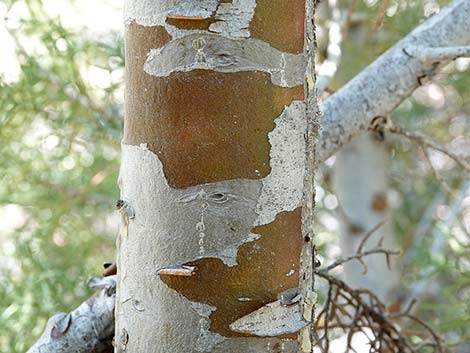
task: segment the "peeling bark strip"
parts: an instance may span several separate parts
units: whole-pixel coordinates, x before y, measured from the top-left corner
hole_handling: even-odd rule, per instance
[[[237,265],[232,267],[226,266],[219,259],[211,258],[205,258],[186,264],[196,267],[195,275],[187,278],[160,274],[160,277],[167,285],[194,302],[201,302],[212,306],[217,309],[210,315],[211,325],[211,330],[225,336],[239,336],[228,326],[238,319],[258,309],[267,303],[275,301],[278,294],[288,288],[298,286],[299,261],[301,244],[300,236],[293,240],[291,234],[300,234],[300,209],[294,212],[281,213],[275,221],[267,225],[254,228],[253,233],[260,235],[260,239],[243,244],[238,248]],[[292,271],[297,275],[286,276]],[[264,336],[275,336],[279,334]]]
[[[273,47],[284,52],[298,54],[303,52],[304,44],[305,0],[197,0],[142,0],[136,1],[125,1],[124,13],[125,23],[134,23],[144,26],[165,26],[167,31],[175,38],[183,37],[192,31],[186,30],[206,30],[199,33],[215,33],[230,38],[256,38],[268,43]]]
[[[312,272],[312,243],[311,220],[313,188],[312,152],[317,126],[307,122],[307,116],[315,107],[313,71],[313,1],[249,0],[128,0],[126,4],[126,111],[120,177],[121,196],[134,217],[126,217],[126,231],[120,234],[118,264],[118,294],[116,302],[116,352],[163,353],[174,352],[251,353],[255,352],[292,353],[311,347],[310,326],[314,301]],[[308,28],[308,39],[304,39],[304,28]]]
[[[251,313],[239,319],[230,325],[231,330],[244,333],[257,335],[258,336],[275,336],[298,332],[301,329],[307,326],[310,322],[305,320],[302,314],[301,308],[299,304],[293,305],[282,305],[279,300],[272,303],[270,303]]]
[[[303,84],[305,69],[303,54],[296,55],[282,52],[273,48],[266,42],[254,39],[238,40],[232,40],[216,35],[204,35],[197,33],[173,40],[162,48],[151,50],[144,67],[146,72],[157,77],[169,76],[173,72],[186,72],[198,69],[212,70],[220,72],[260,71],[269,73],[273,84],[284,87],[293,87]]]

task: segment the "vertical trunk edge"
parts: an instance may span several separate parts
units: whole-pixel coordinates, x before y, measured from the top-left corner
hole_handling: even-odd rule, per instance
[[[305,74],[304,86],[306,109],[307,129],[305,134],[306,146],[305,156],[306,158],[306,166],[303,187],[302,214],[302,238],[303,244],[301,256],[300,291],[302,295],[302,314],[306,321],[313,322],[316,299],[316,294],[314,290],[314,275],[313,275],[315,259],[313,240],[314,236],[314,227],[315,187],[314,182],[315,160],[315,151],[320,125],[320,119],[321,115],[318,107],[315,86],[315,66],[314,62],[316,45],[315,24],[314,18],[315,12],[316,0],[305,0],[305,8],[306,16],[305,20],[304,51],[305,58],[307,62]],[[314,340],[314,327],[310,324],[302,329],[299,334],[300,350],[305,353],[313,352]]]

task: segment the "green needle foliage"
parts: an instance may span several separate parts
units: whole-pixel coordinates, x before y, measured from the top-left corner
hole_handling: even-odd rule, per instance
[[[0,323],[0,353],[25,352],[39,336],[51,314],[61,311],[69,312],[92,293],[86,289],[87,277],[100,275],[101,263],[114,259],[114,238],[119,224],[113,216],[115,201],[118,197],[117,177],[119,166],[119,144],[122,126],[122,105],[118,89],[122,88],[123,56],[123,42],[120,36],[110,33],[99,38],[67,29],[59,20],[48,15],[41,1],[25,1],[28,12],[14,29],[6,26],[15,42],[20,74],[17,80],[10,82],[0,78],[0,216],[3,224],[9,224],[9,217],[16,216],[13,227],[0,229]],[[91,67],[98,67],[101,71],[119,78],[104,87],[92,86],[84,73]]]

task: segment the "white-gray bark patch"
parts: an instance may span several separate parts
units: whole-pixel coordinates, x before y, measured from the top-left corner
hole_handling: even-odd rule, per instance
[[[303,54],[291,54],[282,52],[272,47],[266,42],[255,39],[236,40],[217,35],[194,33],[173,40],[160,48],[151,50],[144,66],[144,71],[151,75],[162,77],[168,76],[173,72],[186,72],[197,69],[204,69],[222,72],[259,71],[270,73],[272,84],[284,87],[291,87],[303,84],[305,68]]]
[[[249,25],[253,17],[256,4],[256,0],[234,0],[230,3],[220,3],[217,9],[215,16],[216,22],[210,25],[209,31],[219,33],[225,36],[237,38],[242,37],[246,38],[250,37]]]
[[[167,12],[179,3],[181,3],[181,0],[161,0],[157,1],[153,0],[126,0],[124,4],[124,19],[125,23],[130,23],[134,21],[139,25],[150,26],[155,26],[157,25],[164,26]]]
[[[200,316],[199,325],[199,334],[195,348],[197,352],[212,352],[213,348],[226,339],[224,337],[210,331],[210,321],[209,317],[212,312],[216,310],[216,308],[212,306],[202,303],[195,302],[191,302],[192,307]]]
[[[145,231],[156,231],[154,238],[159,252],[166,253],[162,258],[177,259],[179,263],[168,262],[160,265],[164,267],[178,265],[201,258],[212,257],[221,259],[227,266],[235,266],[238,246],[254,239],[251,229],[256,219],[255,206],[263,184],[258,180],[244,180],[238,179],[200,185],[183,189],[174,189],[169,186],[165,177],[162,164],[156,155],[145,147],[122,145],[122,165],[120,174],[121,184],[121,198],[128,200],[135,210],[135,220],[131,223]]]
[[[178,3],[178,4],[170,8],[167,12],[167,17],[192,18],[196,18],[205,19],[210,18],[216,9],[218,4],[219,0],[200,0],[196,1],[192,0],[185,0]]]
[[[298,303],[291,305],[282,305],[279,300],[268,304],[253,312],[237,320],[230,325],[231,330],[238,332],[247,333],[263,337],[272,337],[297,332],[310,323],[303,318],[300,304]]]
[[[271,173],[266,177],[262,179],[263,183],[261,194],[258,200],[257,208],[258,218],[255,225],[262,225],[267,224],[273,221],[278,213],[285,211],[291,211],[299,207],[302,200],[303,190],[303,182],[305,171],[305,154],[306,144],[304,135],[306,131],[307,125],[305,114],[305,104],[300,101],[295,101],[290,104],[275,121],[276,128],[268,134],[271,146],[270,155],[270,161]]]
[[[219,0],[161,0],[157,1],[153,0],[126,0],[124,8],[124,17],[125,23],[135,22],[140,25],[149,26],[166,26],[166,17],[196,19],[207,19],[213,17],[216,21],[210,25],[209,30],[227,37],[234,38],[246,38],[250,37],[249,26],[253,17],[256,4],[256,0],[234,0],[230,3],[219,3]]]

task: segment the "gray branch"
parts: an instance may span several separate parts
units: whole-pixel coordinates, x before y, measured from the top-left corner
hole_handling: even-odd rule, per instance
[[[103,288],[70,313],[59,313],[54,315],[50,318],[42,335],[34,345],[29,349],[27,353],[105,353],[113,352],[112,341],[114,334],[114,312],[116,281],[114,276],[99,279],[95,278],[90,280],[89,285],[90,288]]]
[[[470,57],[470,46],[454,46],[452,47],[414,47],[406,48],[406,50],[410,55],[418,57],[421,61],[425,62],[430,63],[437,61],[448,60],[453,60],[460,57]]]
[[[456,54],[460,53],[464,56],[468,55],[464,48],[451,49],[451,47],[460,47],[470,45],[470,0],[456,0],[438,14],[431,17],[416,28],[403,39],[376,60],[343,87],[325,101],[322,106],[323,116],[322,129],[317,147],[317,160],[324,161],[357,135],[362,132],[367,130],[373,117],[386,115],[391,112],[420,85],[423,79],[433,77],[443,65],[456,58]],[[422,55],[416,55],[415,50],[407,51],[411,48],[427,48],[426,52],[437,54],[433,60],[423,60]]]

